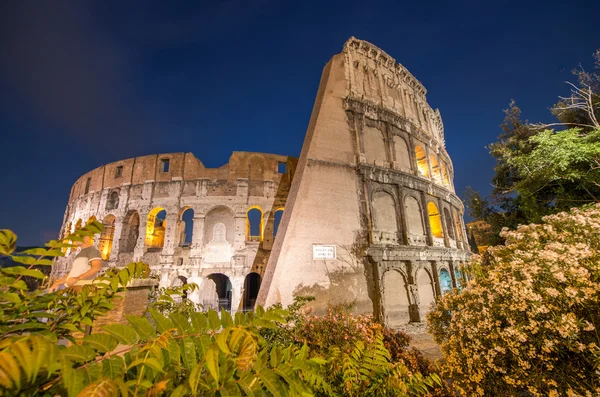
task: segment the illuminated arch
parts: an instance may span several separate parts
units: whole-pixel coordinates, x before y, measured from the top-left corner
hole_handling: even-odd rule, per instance
[[[92,216],[87,220],[86,225],[88,225],[93,222],[96,222],[97,220],[96,216]]]
[[[273,214],[273,236],[276,236],[277,233],[280,225],[283,214],[284,208],[282,207],[276,210]]]
[[[75,225],[74,230],[75,231],[76,231],[82,228],[82,219],[78,219]]]
[[[110,214],[104,218],[103,223],[104,228],[102,233],[100,237],[99,245],[99,249],[103,260],[109,260],[112,249],[114,235],[115,223],[116,219],[114,215]]]
[[[262,209],[258,206],[253,206],[247,209],[246,224],[246,241],[263,241],[264,222],[264,218]]]
[[[430,201],[427,206],[428,213],[431,229],[432,234],[434,237],[441,238],[443,237],[443,229],[442,227],[441,216],[437,207],[436,204]]]
[[[419,172],[420,175],[426,178],[430,177],[429,173],[429,169],[428,160],[425,152],[423,148],[419,145],[418,144],[415,148],[416,159],[417,163],[417,168]]]
[[[157,208],[152,209],[148,215],[146,229],[145,242],[146,248],[158,248],[162,249],[164,245],[164,238],[166,226],[166,212],[164,208],[160,207],[155,207]]]

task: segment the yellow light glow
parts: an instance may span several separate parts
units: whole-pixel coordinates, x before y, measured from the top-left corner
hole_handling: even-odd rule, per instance
[[[432,234],[435,237],[439,238],[443,237],[443,230],[441,221],[441,217],[437,207],[433,202],[429,202],[427,207]]]
[[[421,146],[416,146],[415,151],[416,153],[417,167],[421,176],[428,178],[429,178],[429,167],[427,159],[425,152]]]

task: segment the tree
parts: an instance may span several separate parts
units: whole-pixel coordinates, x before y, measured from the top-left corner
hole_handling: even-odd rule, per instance
[[[501,128],[502,132],[497,141],[489,145],[490,154],[496,159],[495,174],[492,180],[493,189],[489,197],[484,199],[478,192],[468,189],[466,193],[466,206],[471,217],[491,224],[494,235],[483,245],[493,245],[503,242],[498,233],[504,227],[514,228],[520,224],[540,222],[543,216],[597,201],[600,196],[599,154],[600,126],[600,75],[580,69],[572,72],[577,78],[577,85],[569,83],[572,87],[571,96],[562,98],[551,110],[558,120],[557,124],[531,124],[521,119],[521,111],[515,102],[511,101]],[[600,49],[594,55],[596,68],[600,69]],[[562,131],[548,129],[556,125],[573,127]]]

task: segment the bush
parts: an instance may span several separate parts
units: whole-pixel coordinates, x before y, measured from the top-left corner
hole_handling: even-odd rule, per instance
[[[600,323],[600,204],[584,210],[574,209],[570,212],[544,217],[544,224],[521,226],[515,231],[504,230],[505,245],[489,248],[483,256],[476,256],[468,269],[474,278],[464,290],[451,292],[438,301],[436,309],[428,315],[429,328],[442,350],[445,359],[444,374],[452,378],[454,386],[466,396],[492,395],[522,395],[531,396],[586,395],[600,395],[600,340],[597,333]]]

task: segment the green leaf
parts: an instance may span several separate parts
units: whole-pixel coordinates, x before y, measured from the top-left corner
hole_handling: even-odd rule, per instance
[[[216,311],[212,310],[208,310],[208,320],[210,329],[215,330],[215,331],[220,329],[221,325],[220,319]]]
[[[164,372],[163,365],[159,362],[157,358],[149,356],[142,358],[140,358],[132,362],[127,368],[128,370],[132,368],[140,365],[144,365],[152,369],[161,373],[163,373]]]
[[[102,361],[102,376],[107,378],[114,379],[121,378],[125,372],[125,363],[123,359],[119,356],[112,356]]]
[[[78,397],[109,397],[118,396],[119,390],[114,381],[110,379],[101,379],[89,385],[78,394]]]
[[[24,280],[19,280],[12,284],[11,283],[11,287],[16,289],[23,290],[27,290],[28,288]]]
[[[11,255],[14,251],[16,247],[17,235],[10,230],[6,229],[2,229],[0,232],[0,255]]]
[[[2,268],[2,272],[6,274],[9,274],[23,276],[28,276],[33,277],[38,279],[42,279],[46,277],[45,276],[41,271],[33,269],[29,270],[24,267],[20,266],[12,266],[14,267],[10,267]]]
[[[176,328],[177,328],[180,335],[184,335],[188,333],[189,333],[190,328],[190,324],[188,318],[187,318],[180,313],[173,313],[169,316]]]
[[[262,368],[258,374],[259,377],[262,383],[267,389],[269,392],[275,396],[283,396],[287,395],[284,389],[281,381],[278,375],[273,371],[267,368]]]
[[[147,340],[151,340],[156,338],[157,334],[155,329],[152,325],[147,318],[143,317],[135,316],[126,316],[127,320],[132,326],[135,331],[140,337],[142,339]]]
[[[209,349],[205,356],[205,364],[209,372],[213,378],[216,384],[219,380],[219,352],[217,349],[213,348]]]
[[[171,393],[170,397],[187,397],[190,395],[191,391],[188,385],[184,384],[179,386]]]
[[[105,353],[114,350],[117,346],[117,341],[109,334],[98,333],[85,336],[83,339],[85,343],[93,348],[100,353]]]
[[[90,347],[85,345],[71,345],[64,350],[62,354],[63,357],[71,361],[81,363],[89,361],[95,358],[96,354],[94,350]]]
[[[21,300],[19,296],[18,295],[14,293],[5,292],[0,295],[0,299],[4,300],[5,301],[11,302],[16,305],[17,305],[21,304]]]
[[[180,341],[181,345],[181,349],[183,362],[185,367],[190,371],[195,366],[197,362],[196,349],[194,342],[191,337],[186,337]]]
[[[230,326],[233,326],[233,320],[230,313],[228,312],[224,309],[222,309],[221,312],[221,324],[223,328],[226,328]]]
[[[154,322],[157,330],[161,333],[163,333],[170,329],[174,328],[172,321],[166,317],[157,310],[153,308],[150,308],[149,311],[151,317]]]
[[[138,342],[138,338],[137,334],[133,328],[123,324],[110,324],[101,326],[101,328],[112,336],[120,343],[126,345],[130,345]]]
[[[13,261],[24,264],[29,265],[35,265],[37,262],[36,258],[30,256],[14,255],[11,257]],[[6,269],[11,269],[9,268],[5,268],[3,269],[6,273]]]

